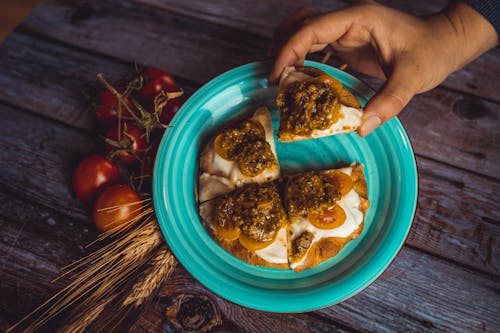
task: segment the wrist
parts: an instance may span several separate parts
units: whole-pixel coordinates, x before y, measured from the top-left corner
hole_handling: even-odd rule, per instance
[[[456,57],[455,62],[456,70],[462,67],[499,43],[499,37],[496,31],[490,22],[485,19],[482,15],[473,8],[466,4],[461,2],[454,2],[438,15],[443,22],[443,24],[448,26],[448,36],[454,40]]]

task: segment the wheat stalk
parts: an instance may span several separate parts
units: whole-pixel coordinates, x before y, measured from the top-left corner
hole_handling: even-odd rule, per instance
[[[112,298],[121,291],[120,287],[127,282],[127,279],[139,271],[150,259],[155,250],[162,242],[162,237],[156,221],[152,216],[152,210],[150,216],[141,216],[142,222],[135,228],[125,233],[120,234],[117,238],[105,246],[81,260],[61,276],[67,275],[72,272],[78,274],[76,278],[63,289],[7,330],[7,332],[11,332],[22,323],[47,307],[24,331],[28,332],[35,331],[68,307],[78,302],[78,306],[73,311],[68,319],[77,318],[81,313],[86,313],[89,322],[95,319],[90,320],[93,316],[98,317],[98,313],[90,313],[102,302],[108,298]]]
[[[63,332],[80,333],[84,332],[87,327],[101,314],[106,306],[113,299],[109,298],[104,300],[98,305],[93,308],[88,312],[81,315],[71,322],[60,329],[59,328],[59,332]]]
[[[162,248],[157,251],[156,255],[151,262],[151,266],[147,268],[141,278],[132,286],[132,291],[122,303],[124,306],[131,305],[138,307],[154,293],[162,283],[164,281],[171,275],[175,267],[176,261],[171,252],[166,248]]]

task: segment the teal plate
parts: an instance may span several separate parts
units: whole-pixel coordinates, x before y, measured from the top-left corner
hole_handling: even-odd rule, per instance
[[[278,312],[297,312],[310,311],[338,303],[358,293],[376,279],[388,266],[397,254],[409,231],[415,213],[417,194],[417,174],[415,160],[409,140],[399,120],[392,119],[364,139],[353,133],[291,143],[277,143],[277,154],[283,173],[335,167],[355,161],[364,163],[371,205],[367,212],[364,229],[357,239],[348,243],[338,255],[312,269],[298,273],[288,270],[252,266],[238,259],[220,247],[204,228],[199,217],[195,195],[199,154],[209,135],[233,118],[251,114],[257,106],[266,105],[271,111],[275,133],[278,126],[278,112],[274,101],[278,88],[268,86],[267,77],[273,64],[267,62],[246,64],[227,72],[209,82],[189,98],[174,118],[159,147],[154,173],[153,194],[156,213],[163,235],[177,258],[192,275],[213,292],[237,304],[260,310]],[[317,67],[339,79],[363,104],[373,95],[373,91],[363,83],[346,73],[324,64],[307,61],[305,65]]]

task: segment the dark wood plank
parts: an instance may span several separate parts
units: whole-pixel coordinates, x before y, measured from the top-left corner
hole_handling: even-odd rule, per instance
[[[322,332],[334,332],[343,333],[356,331],[330,320],[311,314],[282,314],[265,312],[248,309],[234,304],[214,294],[206,289],[191,277],[184,269],[180,268],[172,278],[164,286],[159,294],[160,300],[148,306],[132,327],[130,332],[155,332],[162,331],[171,332],[164,327],[172,326],[172,322],[165,314],[167,309],[171,307],[177,301],[189,310],[189,314],[179,311],[175,312],[179,318],[186,318],[173,326],[182,331],[187,331],[195,326],[194,332],[211,326],[202,323],[206,322],[210,323],[210,317],[214,316],[222,319],[219,325],[214,326],[211,331],[222,332],[311,332],[317,333]],[[212,310],[207,312],[207,303]],[[200,324],[196,327],[192,322]],[[185,323],[192,326],[181,325]]]
[[[117,79],[128,71],[128,66],[100,57],[69,49],[62,45],[41,41],[34,43],[32,38],[21,34],[14,34],[4,45],[6,51],[0,57],[0,80],[7,89],[0,90],[0,97],[53,119],[46,119],[28,115],[16,108],[7,108],[2,111],[8,125],[2,128],[5,158],[0,162],[0,166],[8,170],[0,176],[0,183],[13,191],[38,202],[76,214],[81,218],[85,216],[84,207],[76,202],[71,191],[71,174],[83,155],[97,147],[97,136],[91,132],[92,121],[80,95],[81,91],[96,84],[94,74],[102,69],[112,79]],[[409,241],[415,246],[465,264],[497,274],[500,270],[497,256],[490,256],[498,239],[498,227],[486,221],[498,221],[498,208],[490,196],[498,191],[498,182],[452,168],[444,170],[442,165],[421,158],[424,167],[420,167],[421,180],[420,209]],[[479,105],[495,113],[483,112],[483,118],[469,119],[459,116],[474,111],[474,103],[461,109],[449,105],[467,103],[459,94],[435,89],[429,102],[425,95],[417,98],[409,107],[414,108],[404,112],[402,118],[407,127],[417,152],[428,155],[438,160],[450,161],[456,153],[464,166],[483,164],[482,168],[496,168],[490,160],[494,160],[499,153],[494,151],[500,140],[495,141],[493,116],[498,116],[498,105],[478,100]],[[36,99],[17,97],[16,89],[31,91],[43,89],[45,93],[36,94]],[[37,63],[34,77],[26,68],[12,69],[15,63]],[[58,121],[88,130],[88,134],[73,131],[68,127],[58,125]],[[478,207],[472,210],[463,204],[465,197],[476,202]],[[443,110],[436,122],[429,121],[434,109]],[[461,217],[461,228],[457,227],[447,216]],[[59,66],[62,74],[54,76],[46,74],[57,70]],[[38,149],[42,137],[52,138]],[[87,64],[81,74],[77,69],[79,63]],[[448,127],[461,128],[461,131],[446,131]],[[43,85],[33,78],[44,76]],[[465,184],[462,189],[449,180],[457,180],[458,184]],[[15,128],[25,128],[27,133],[21,132]],[[441,188],[445,189],[450,195],[440,192]],[[59,61],[61,54],[65,54],[64,60]],[[460,152],[475,149],[468,154]],[[435,227],[437,218],[440,227]],[[195,89],[191,84],[187,90]],[[52,187],[44,186],[48,182]],[[24,176],[29,172],[31,177]]]
[[[156,8],[196,18],[261,35],[269,39],[278,23],[292,12],[303,6],[309,6],[325,12],[342,8],[352,1],[343,1],[305,0],[289,2],[283,1],[270,1],[264,0],[235,2],[228,0],[205,1],[197,0],[187,2],[180,0],[135,0],[140,3],[147,4]],[[498,102],[500,98],[497,91],[498,81],[500,74],[500,68],[496,65],[500,59],[500,50],[493,49],[463,69],[451,75],[441,86],[468,93]],[[394,8],[418,15],[425,15],[435,13],[444,8],[449,1],[445,0],[435,1],[416,1],[384,0],[379,2]]]
[[[423,332],[433,332],[461,330],[495,332],[499,327],[496,315],[500,309],[498,294],[499,282],[486,275],[463,269],[447,262],[408,248],[404,248],[388,270],[363,292],[340,304],[310,313],[294,315],[293,327],[299,328],[293,332],[310,331],[302,325],[316,316],[324,317],[331,326],[332,331],[349,327],[362,332],[387,331]],[[265,332],[282,331],[289,320],[286,315],[267,313],[248,309],[232,304],[205,290],[188,275],[183,273],[174,275],[163,288],[159,295],[168,300],[186,294],[196,297],[208,297],[225,318],[230,318],[252,332]],[[146,311],[134,327],[134,331],[158,331],[169,321],[158,313],[163,312],[161,302]],[[310,330],[317,331],[316,326],[311,326]]]
[[[484,269],[493,274],[500,275],[500,209],[498,201],[494,199],[500,191],[500,183],[450,167],[444,167],[438,163],[424,158],[418,158],[417,162],[419,173],[419,194],[418,207],[415,219],[406,243],[415,247],[434,253],[447,258],[451,258],[463,264],[480,269]]]
[[[0,92],[0,99],[75,127],[91,131],[95,126],[90,108],[97,91],[103,88],[96,79],[97,73],[103,73],[110,82],[118,84],[127,77],[136,73],[133,64],[113,60],[83,52],[55,43],[50,43],[39,41],[32,37],[13,32],[0,47],[0,84],[3,88]],[[179,83],[189,96],[198,86],[181,79]]]
[[[72,189],[72,174],[78,163],[84,156],[96,150],[97,137],[92,136],[61,124],[36,115],[24,112],[16,108],[0,105],[0,114],[2,124],[0,131],[0,182],[2,189],[8,190],[81,220],[87,219],[86,207],[73,196]]]
[[[386,272],[368,288],[358,295],[338,305],[317,311],[355,329],[369,331],[441,332],[445,331],[496,332],[500,329],[498,314],[500,310],[500,302],[498,302],[499,280],[448,264],[449,263],[404,247],[396,259]]]
[[[85,255],[88,251],[85,246],[94,240],[97,234],[90,222],[86,223],[80,223],[72,218],[41,205],[32,203],[9,192],[2,190],[0,197],[2,208],[0,212],[0,273],[0,295],[0,331],[4,330],[62,288],[67,280],[52,282],[61,272],[62,268]]]
[[[193,18],[181,17],[145,6],[127,3],[102,2],[87,10],[89,15],[76,21],[71,19],[80,9],[66,3],[52,0],[47,2],[32,15],[23,26],[23,30],[42,34],[58,40],[129,61],[137,61],[162,67],[181,77],[186,77],[201,83],[230,68],[251,61],[263,59],[267,43],[264,39],[256,35],[207,23]],[[438,88],[428,93],[419,96],[412,101],[402,116],[418,154],[494,177],[500,177],[497,171],[500,155],[498,131],[492,131],[494,120],[499,118],[500,106],[474,97],[469,99],[458,93]],[[107,38],[117,31],[121,32],[115,38]],[[381,81],[369,80],[377,85]],[[454,127],[457,131],[449,131]]]
[[[267,37],[271,37],[274,29],[280,22],[293,12],[304,6],[308,6],[323,12],[341,9],[357,1],[327,0],[306,0],[290,1],[270,0],[240,1],[236,3],[230,0],[216,0],[208,2],[201,0],[193,0],[188,2],[180,0],[134,0],[135,2],[149,5],[156,8],[184,15],[201,19],[218,24],[255,33]],[[435,13],[448,4],[448,0],[431,1],[414,1],[410,2],[398,0],[383,0],[377,2],[402,10],[419,15]]]

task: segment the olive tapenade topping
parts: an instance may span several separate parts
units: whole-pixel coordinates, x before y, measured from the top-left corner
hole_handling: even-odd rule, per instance
[[[253,241],[260,242],[266,242],[274,239],[284,220],[285,216],[285,212],[281,202],[277,186],[275,182],[261,184],[250,184],[243,187],[218,199],[215,206],[214,221],[218,226],[223,227],[229,223],[233,223],[240,228],[242,233]]]
[[[230,129],[225,130],[216,137],[214,144],[216,152],[225,159],[237,162],[243,175],[253,177],[259,174],[263,171],[277,164],[276,158],[271,149],[270,145],[266,140],[265,135],[265,131],[261,124],[252,120],[248,120]]]
[[[317,211],[327,209],[335,204],[335,202],[341,198],[341,193],[336,185],[332,183],[328,177],[320,172],[311,171],[302,174],[287,176],[284,178],[285,182],[284,196],[289,216],[294,217],[298,216],[307,217],[310,211]]]
[[[253,177],[257,175],[266,169],[271,167],[276,164],[276,159],[274,155],[271,150],[270,144],[264,139],[258,139],[248,144],[243,147],[240,155],[238,155],[237,160],[239,164],[240,171],[245,175]]]
[[[307,231],[305,231],[300,235],[292,241],[292,259],[295,260],[299,259],[304,256],[307,251],[310,247],[312,243],[314,236],[313,234]]]
[[[329,128],[333,123],[337,122],[340,116],[340,103],[338,95],[333,86],[327,80],[310,79],[302,81],[294,82],[282,93],[278,95],[277,104],[280,110],[280,127],[286,132],[301,135],[309,135],[315,130],[323,130]]]

